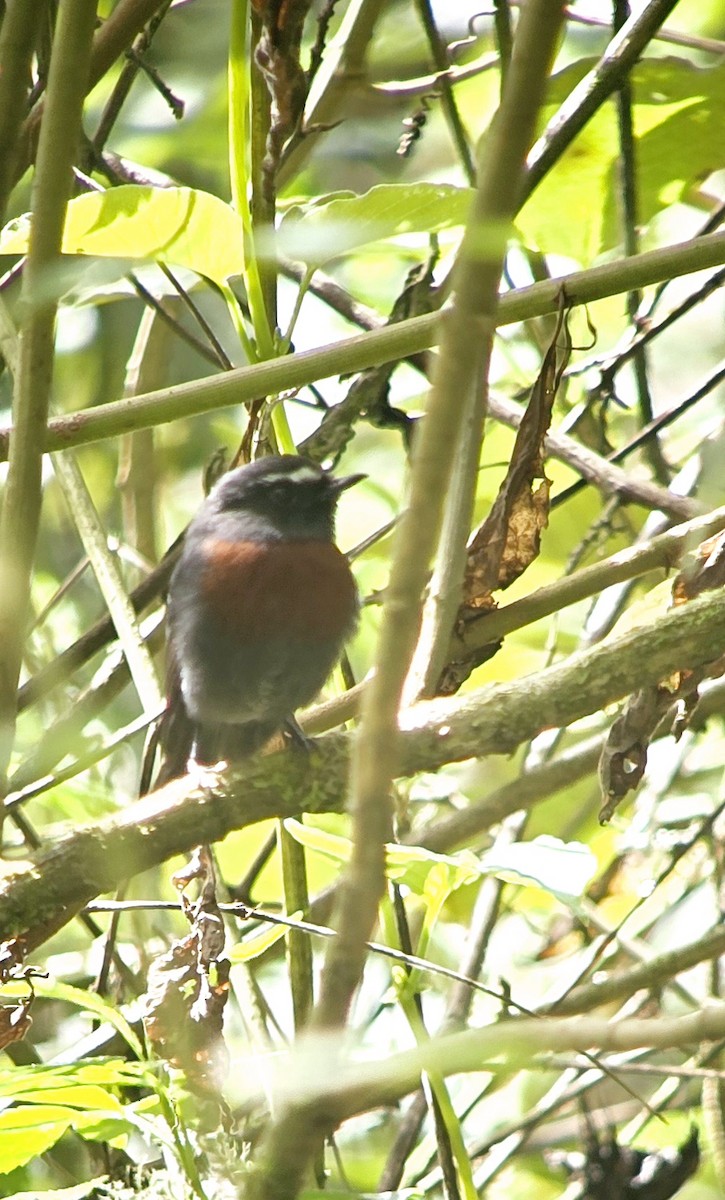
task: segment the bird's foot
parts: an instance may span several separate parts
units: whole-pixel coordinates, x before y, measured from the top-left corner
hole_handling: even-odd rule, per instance
[[[315,741],[307,736],[294,716],[290,716],[285,722],[283,728],[283,734],[286,741],[309,754],[315,749]]]
[[[217,787],[221,777],[228,769],[229,765],[227,761],[221,760],[213,764],[206,764],[198,762],[194,757],[190,757],[187,763],[187,774],[194,786],[205,789]]]

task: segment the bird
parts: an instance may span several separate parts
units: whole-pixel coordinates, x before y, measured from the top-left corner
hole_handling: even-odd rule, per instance
[[[360,474],[337,477],[306,457],[284,454],[265,457],[226,473],[214,486],[186,531],[179,559],[170,579],[167,596],[167,705],[159,730],[163,756],[157,786],[185,773],[188,760],[201,766],[240,760],[262,748],[274,734],[286,729],[303,737],[293,713],[311,702],[322,688],[358,622],[358,591],[347,559],[335,544],[335,511],[341,494],[367,476]]]

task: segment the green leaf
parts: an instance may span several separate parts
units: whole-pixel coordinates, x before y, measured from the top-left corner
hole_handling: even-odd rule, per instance
[[[232,964],[248,962],[260,956],[284,937],[288,931],[287,926],[273,925],[268,929],[258,935],[238,943],[231,949],[229,957]],[[292,914],[291,919],[299,919],[303,916],[301,910]]]
[[[93,1086],[106,1097],[105,1087],[130,1086],[137,1087],[148,1080],[149,1070],[143,1064],[129,1063],[119,1059],[109,1059],[75,1066],[55,1067],[32,1065],[25,1068],[10,1066],[0,1072],[0,1097],[7,1096],[14,1098],[21,1096],[29,1100],[41,1095],[54,1100],[58,1099],[59,1092],[65,1089]]]
[[[281,223],[278,233],[277,245],[282,254],[311,266],[319,266],[336,257],[373,242],[411,233],[432,233],[465,223],[474,193],[473,189],[441,184],[417,183],[409,185],[379,185],[362,195],[337,195],[303,209],[296,208],[289,211]]]
[[[121,1012],[97,995],[52,979],[34,980],[34,990],[36,995],[64,1001],[89,1012],[107,1023],[119,1033],[133,1052],[142,1060],[146,1057],[141,1041]]]
[[[352,846],[349,838],[334,834],[313,825],[304,824],[292,818],[284,819],[284,827],[296,841],[307,848],[323,854],[337,862],[342,863],[347,862],[350,858]]]
[[[596,857],[586,845],[576,842],[565,842],[545,834],[528,842],[521,842],[495,848],[484,855],[481,863],[482,869],[508,881],[523,884],[533,884],[568,902],[581,897],[588,883],[595,873],[597,865]]]
[[[97,1190],[100,1186],[108,1181],[108,1176],[102,1176],[84,1182],[80,1184],[65,1188],[31,1192],[15,1192],[8,1200],[83,1200]]]
[[[86,1140],[110,1145],[118,1149],[125,1148],[129,1137],[136,1129],[137,1123],[108,1111],[96,1110],[77,1116],[73,1123],[74,1130]]]
[[[440,855],[419,846],[391,844],[387,846],[386,873],[390,879],[409,888],[415,894],[426,897],[430,903],[439,905],[441,895],[447,896],[451,891],[480,877],[481,869],[473,853],[465,850],[453,855]]]
[[[0,1114],[0,1174],[9,1172],[26,1164],[45,1152],[55,1144],[72,1124],[73,1114],[60,1106],[24,1106],[20,1105]]]
[[[45,1088],[41,1087],[31,1092],[26,1092],[26,1099],[33,1104],[46,1102],[60,1104],[75,1108],[92,1109],[115,1109],[120,1113],[123,1107],[116,1098],[103,1088],[93,1085],[69,1084],[71,1085]]]
[[[720,145],[711,132],[718,126],[725,103],[725,72],[719,66],[708,69],[696,68],[687,60],[672,57],[644,59],[632,72],[637,188],[638,224],[645,225],[663,208],[682,198],[690,184],[721,165]],[[612,103],[603,106],[591,119],[527,202],[516,223],[524,238],[547,252],[568,256],[584,264],[622,243],[619,164],[619,146],[616,109]],[[542,115],[544,124],[597,60],[579,60],[554,76]]]
[[[696,68],[687,60],[672,57],[644,61],[634,70],[634,80],[638,222],[645,225],[658,212],[672,203],[685,199],[690,186],[722,166],[722,154],[712,131],[719,126],[725,106],[725,73],[721,67],[706,69]],[[616,162],[611,169],[603,217],[601,244],[603,249],[621,243],[620,205],[618,197],[621,190],[618,167]]]
[[[25,1164],[44,1152],[57,1142],[69,1128],[75,1129],[79,1135],[89,1140],[105,1141],[119,1146],[123,1144],[135,1126],[124,1118],[122,1107],[114,1097],[98,1089],[88,1089],[85,1099],[92,1103],[91,1110],[80,1112],[74,1106],[82,1103],[81,1097],[73,1097],[67,1104],[35,1102],[17,1105],[0,1113],[0,1173],[5,1173]],[[91,1090],[99,1094],[91,1096]]]
[[[445,884],[437,876],[436,889],[445,888],[448,892],[480,876],[480,868],[474,855],[466,850],[452,856],[440,855],[418,846],[390,844],[386,848],[386,875],[392,880],[407,887],[416,894],[423,895],[426,888],[429,874],[434,865],[445,869]],[[308,824],[290,818],[284,821],[285,827],[296,840],[309,849],[314,850],[342,864],[349,860],[351,852],[351,843],[349,839]]]
[[[89,255],[137,260],[152,260],[190,269],[222,286],[231,277],[242,273],[244,266],[243,224],[234,210],[217,197],[195,188],[154,188],[147,186],[125,185],[100,193],[88,193],[69,202],[62,244],[63,254]],[[21,254],[27,251],[30,220],[27,214],[7,225],[0,235],[0,254]]]

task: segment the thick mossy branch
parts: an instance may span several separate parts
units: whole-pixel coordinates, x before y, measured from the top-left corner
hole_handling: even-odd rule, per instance
[[[182,779],[98,824],[67,833],[33,861],[7,865],[0,887],[0,940],[17,935],[26,936],[30,948],[36,947],[95,896],[112,890],[125,878],[207,841],[267,818],[294,816],[304,812],[342,811],[346,800],[348,735],[336,734],[321,739],[311,756],[290,752],[252,760],[246,770],[202,785],[190,778]],[[454,699],[420,704],[406,714],[401,742],[401,774],[408,776],[472,757],[508,753],[546,728],[564,727],[681,668],[695,668],[719,658],[725,650],[725,601],[719,592],[707,594],[662,616],[652,627],[636,629],[514,683],[490,686]]]

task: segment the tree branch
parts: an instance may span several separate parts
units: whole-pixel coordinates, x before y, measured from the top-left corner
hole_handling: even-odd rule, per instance
[[[344,802],[349,736],[335,733],[319,740],[311,757],[290,752],[251,760],[245,772],[236,772],[202,788],[190,778],[180,779],[100,823],[68,833],[31,862],[8,864],[0,884],[0,941],[16,935],[26,936],[29,949],[39,946],[49,934],[69,921],[91,898],[114,889],[121,880],[188,850],[202,841],[215,841],[235,830],[268,818],[341,810]],[[400,776],[436,770],[445,763],[493,754],[507,754],[548,727],[564,727],[679,669],[698,667],[721,656],[725,643],[725,601],[714,591],[666,613],[652,626],[633,630],[514,683],[490,686],[452,700],[424,702],[406,713],[402,722]]]
[[[310,1038],[295,1051],[275,1062],[273,1095],[277,1104],[298,1104],[297,1112],[310,1113],[317,1129],[327,1132],[341,1121],[378,1106],[394,1104],[419,1085],[421,1074],[435,1072],[444,1075],[514,1067],[529,1068],[539,1059],[542,1069],[551,1053],[592,1050],[617,1053],[641,1047],[672,1048],[725,1038],[725,1004],[713,1003],[697,1012],[674,1018],[625,1019],[614,1023],[605,1018],[515,1018],[439,1037],[383,1059],[358,1061],[343,1056],[332,1039]],[[256,1100],[256,1090],[251,1083],[246,1103]]]
[[[439,331],[439,314],[423,315],[339,341],[335,344],[256,364],[127,399],[72,413],[49,422],[44,450],[64,449],[234,405],[300,387],[335,374],[355,372],[412,355],[435,346]],[[563,288],[570,304],[579,305],[725,263],[725,233],[719,232],[518,289],[501,295],[495,319],[497,327],[558,311]],[[0,460],[7,456],[8,429],[0,431]]]

